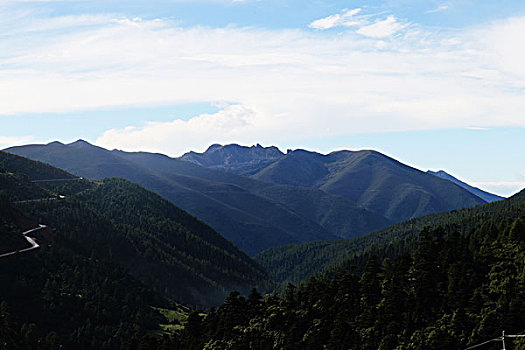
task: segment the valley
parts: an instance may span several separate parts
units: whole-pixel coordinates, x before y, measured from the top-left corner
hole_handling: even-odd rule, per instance
[[[3,332],[34,318],[34,331],[50,349],[56,344],[85,348],[132,348],[139,343],[178,349],[226,348],[227,343],[239,348],[266,348],[273,342],[279,349],[318,348],[323,343],[335,347],[360,344],[358,348],[434,348],[436,339],[446,339],[448,346],[467,346],[496,330],[494,323],[486,329],[472,328],[474,323],[494,312],[516,315],[505,319],[509,327],[520,323],[522,271],[521,250],[525,233],[523,191],[510,198],[488,203],[453,183],[388,160],[395,167],[389,172],[407,171],[431,183],[415,182],[419,188],[451,188],[462,197],[467,208],[433,213],[396,223],[342,195],[325,192],[327,182],[289,184],[286,177],[257,180],[252,178],[268,167],[278,167],[258,159],[252,162],[247,156],[228,171],[212,169],[161,155],[104,150],[83,142],[67,145],[31,146],[23,151],[45,162],[50,146],[62,161],[72,159],[63,170],[9,153],[0,152],[2,213],[4,251],[1,256],[0,282],[5,286],[0,295],[5,309],[18,316],[4,318]],[[208,197],[230,209],[234,204],[256,218],[278,225],[270,214],[278,209],[287,213],[273,215],[283,221],[295,218],[280,229],[303,233],[298,243],[278,239],[266,250],[245,251],[257,254],[252,258],[235,246],[244,240],[229,241],[203,222],[154,192],[116,176],[123,175],[142,181],[160,194],[201,193],[189,201],[196,212],[207,213],[197,206],[209,206]],[[480,294],[498,293],[497,261],[503,252],[489,248],[503,245],[515,274],[505,288],[511,288],[513,297],[494,303],[458,297],[468,289]],[[48,321],[50,309],[65,316],[72,307],[83,307],[82,317],[63,328],[66,318],[58,316]],[[448,322],[450,328],[440,328],[439,338],[419,338],[419,332],[432,332],[439,322]],[[474,278],[458,288],[457,276],[463,264]],[[257,239],[248,230],[243,239],[268,242],[267,231],[260,231]],[[468,308],[461,323],[453,323],[449,311],[456,315],[460,308]],[[29,344],[26,335],[11,333],[12,344]],[[245,161],[252,165],[249,176],[234,174],[236,165],[246,170]],[[325,235],[307,239],[302,225]],[[340,239],[358,226],[362,233],[355,238]],[[345,318],[354,333],[345,333],[340,326]],[[439,268],[433,271],[428,262],[440,260]],[[335,154],[347,165],[349,154]],[[336,177],[344,178],[354,172],[348,169]],[[109,339],[115,331],[129,336]],[[410,341],[401,340],[400,334],[411,333]],[[132,312],[123,324],[123,312]],[[104,328],[89,328],[94,324],[105,324]],[[89,333],[94,339],[90,344],[85,342]],[[325,155],[314,155],[325,163]],[[142,300],[131,308],[129,302]],[[420,201],[417,195],[405,197]],[[459,329],[465,335],[453,336]],[[66,171],[76,168],[74,176]]]

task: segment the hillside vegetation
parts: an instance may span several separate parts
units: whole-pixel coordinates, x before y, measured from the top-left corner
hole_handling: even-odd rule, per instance
[[[122,179],[109,179],[102,182],[83,180],[33,183],[27,175],[18,173],[18,167],[38,173],[40,164],[18,157],[17,163],[8,165],[3,174],[13,179],[2,183],[3,196],[0,211],[1,238],[6,251],[20,249],[23,239],[21,232],[42,223],[50,228],[34,234],[41,249],[0,259],[0,336],[10,349],[33,348],[38,344],[44,349],[54,349],[60,346],[77,349],[136,349],[140,342],[155,348],[163,343],[166,347],[174,342],[173,337],[162,337],[173,321],[170,310],[189,310],[176,305],[175,300],[195,305],[207,306],[220,303],[232,288],[247,291],[254,286],[265,287],[270,283],[263,269],[256,263],[209,227],[154,193]],[[39,187],[41,199],[33,201],[35,193],[25,190],[37,188],[42,185],[50,188]]]
[[[204,317],[194,314],[189,319],[192,325],[184,330],[181,349],[378,349],[382,350],[399,349],[461,349],[498,337],[503,329],[508,334],[523,334],[525,330],[525,200],[515,200],[508,206],[494,207],[472,218],[469,223],[456,226],[453,221],[423,229],[415,238],[419,244],[401,250],[389,258],[384,254],[388,249],[378,249],[379,255],[368,256],[362,268],[344,263],[324,274],[315,276],[298,285],[289,284],[281,296],[274,295],[263,299],[255,290],[247,298],[233,292],[224,304]],[[508,349],[524,349],[525,343],[506,338]],[[402,240],[393,243],[404,245]],[[497,349],[489,344],[486,348]]]
[[[167,320],[151,306],[170,308],[172,304],[126,272],[117,264],[94,254],[87,254],[84,248],[92,244],[102,244],[102,236],[97,242],[86,227],[86,234],[70,235],[70,227],[63,225],[64,230],[45,230],[45,234],[35,233],[41,248],[30,252],[0,258],[0,338],[4,349],[130,349],[142,340],[147,340],[150,332],[159,328],[159,324]],[[0,187],[3,193],[0,205],[0,234],[2,253],[27,248],[30,244],[23,238],[22,231],[37,227],[43,217],[36,217],[28,213],[29,207],[57,205],[61,200],[48,200],[56,195],[31,182],[28,175],[17,172],[29,170],[37,178],[40,167],[46,174],[64,176],[63,172],[17,157],[15,162],[9,164],[3,163],[3,180]],[[35,195],[43,201],[13,204],[13,200],[23,201],[35,199]],[[170,345],[171,339],[158,340]],[[94,221],[90,227],[98,226],[101,222]],[[103,222],[100,237],[104,231]]]
[[[379,247],[394,247],[394,243],[403,240],[412,238],[427,226],[452,225],[464,233],[476,227],[480,221],[504,211],[515,217],[522,211],[522,203],[517,197],[469,208],[434,214],[405,221],[354,239],[329,242],[315,242],[292,245],[269,249],[255,256],[255,260],[267,269],[271,277],[277,281],[289,281],[298,282],[304,280],[313,274],[339,263],[342,259],[350,259],[363,253],[374,251]]]
[[[23,229],[17,224],[23,216],[23,214],[14,208],[8,201],[0,199],[0,255],[6,253],[30,247],[30,245],[23,236],[22,233]]]

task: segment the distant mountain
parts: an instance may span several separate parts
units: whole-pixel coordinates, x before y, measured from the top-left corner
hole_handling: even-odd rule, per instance
[[[9,152],[51,164],[80,176],[93,179],[102,179],[106,177],[121,177],[140,184],[145,187],[156,192],[210,225],[240,248],[249,254],[254,254],[271,247],[307,241],[354,237],[388,225],[391,221],[356,204],[350,200],[329,194],[318,189],[299,188],[286,185],[279,185],[263,182],[226,172],[206,168],[193,163],[161,155],[141,152],[131,153],[116,150],[109,151],[80,140],[68,145],[55,142],[47,145],[32,145],[10,148]]]
[[[474,187],[458,179],[442,170],[436,172],[429,170],[426,172],[428,173],[450,181],[456,184],[470,192],[479,197],[488,203],[496,201],[505,199],[506,198],[487,192],[482,190],[476,187]]]
[[[486,202],[457,185],[403,164],[379,152],[367,150],[363,151],[340,151],[331,153],[327,155],[301,150],[297,150],[288,153],[277,161],[253,175],[253,179],[274,183],[317,188],[328,193],[344,197],[374,212],[378,213],[395,222],[404,220],[432,213],[474,206]]]
[[[269,165],[285,155],[276,147],[263,147],[259,145],[248,147],[235,144],[223,145],[214,144],[208,148],[204,153],[197,153],[192,151],[185,154],[179,158],[205,167],[226,171],[242,175],[249,175],[253,174]]]
[[[340,151],[325,155],[300,149],[283,154],[274,147],[263,148],[259,146],[245,147],[233,144],[225,146],[214,145],[201,155],[191,152],[182,157],[207,167],[242,173],[242,165],[257,164],[242,174],[249,175],[254,179],[277,184],[313,188],[317,188],[327,193],[343,197],[395,222],[431,213],[467,207],[486,202],[484,198],[474,195],[444,182],[438,181],[418,170],[407,166],[376,151]],[[267,153],[271,153],[272,157],[266,157]],[[490,197],[492,201],[496,197]]]

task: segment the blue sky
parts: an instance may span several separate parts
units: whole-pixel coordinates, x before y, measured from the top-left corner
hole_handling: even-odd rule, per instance
[[[510,195],[525,186],[525,37],[525,2],[516,0],[486,1],[454,0],[325,1],[259,0],[47,1],[5,0],[0,5],[0,148],[17,144],[84,139],[107,148],[154,151],[176,156],[190,150],[202,151],[213,143],[230,143],[276,145],[282,148],[306,148],[323,152],[341,149],[376,149],[423,170],[445,170],[466,181],[502,195]]]

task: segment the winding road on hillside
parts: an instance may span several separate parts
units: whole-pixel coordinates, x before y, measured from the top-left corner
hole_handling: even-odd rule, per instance
[[[83,180],[83,177],[78,177],[76,178],[70,178],[54,179],[50,179],[32,180],[31,182],[35,183],[50,182],[59,182],[70,181],[74,181]]]
[[[11,202],[16,204],[27,203],[37,202],[46,201],[51,201],[59,199],[63,199],[66,197],[62,195],[57,196],[59,197],[40,198],[39,199],[23,200]]]
[[[2,258],[15,255],[19,253],[22,253],[31,251],[40,248],[40,247],[32,237],[26,236],[31,233],[42,229],[47,228],[47,226],[42,224],[39,224],[39,226],[35,228],[26,231],[22,233],[27,241],[31,244],[31,247],[14,251],[0,255],[0,258]]]

